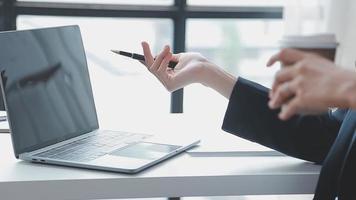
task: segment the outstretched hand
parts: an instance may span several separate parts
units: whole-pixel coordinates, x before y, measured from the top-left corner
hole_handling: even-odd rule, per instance
[[[156,76],[158,80],[162,83],[167,90],[171,92],[184,87],[192,83],[201,83],[203,78],[201,74],[202,69],[207,61],[201,54],[197,53],[188,53],[172,54],[169,45],[165,46],[163,50],[155,57],[153,57],[151,50],[147,42],[142,42],[142,46],[145,58],[145,62],[143,63],[152,74]],[[178,62],[174,69],[169,68],[168,65],[170,61]]]

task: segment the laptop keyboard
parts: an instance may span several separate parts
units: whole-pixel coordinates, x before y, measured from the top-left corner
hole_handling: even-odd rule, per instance
[[[71,161],[80,162],[87,162],[93,160],[111,152],[118,149],[126,146],[130,144],[138,142],[150,136],[150,135],[123,132],[107,131],[101,131],[101,132],[70,143],[57,147],[35,155],[36,156],[46,158]]]

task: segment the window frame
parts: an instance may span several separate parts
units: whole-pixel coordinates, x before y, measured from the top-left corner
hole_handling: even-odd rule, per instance
[[[0,31],[9,30],[16,30],[16,19],[18,15],[33,15],[60,16],[95,17],[138,18],[164,18],[173,20],[173,53],[185,52],[186,46],[186,30],[187,20],[192,18],[211,19],[282,19],[283,15],[283,7],[265,7],[257,6],[249,7],[243,6],[239,7],[211,6],[191,6],[187,4],[187,0],[174,0],[173,5],[156,6],[144,5],[97,4],[81,3],[68,3],[46,2],[23,2],[15,0],[0,0]],[[170,113],[183,113],[183,88],[171,93]]]

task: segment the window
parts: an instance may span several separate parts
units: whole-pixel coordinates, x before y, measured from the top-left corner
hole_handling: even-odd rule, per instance
[[[170,97],[157,80],[146,72],[143,66],[137,62],[117,56],[111,54],[109,50],[113,48],[141,52],[140,42],[145,39],[152,43],[155,52],[159,51],[164,44],[172,44],[175,52],[187,51],[199,51],[214,62],[231,72],[268,85],[274,72],[263,68],[265,59],[278,48],[273,43],[282,32],[281,20],[283,11],[282,0],[271,0],[267,2],[262,0],[238,0],[234,1],[226,0],[134,0],[1,0],[0,9],[7,12],[0,12],[0,29],[5,30],[16,28],[20,29],[71,24],[79,24],[82,32],[88,59],[94,92],[97,103],[99,114],[113,108],[103,108],[108,104],[117,104],[117,110],[124,112],[140,111],[145,112],[168,112],[170,106],[172,112],[183,112],[183,94],[182,90],[173,93]],[[212,91],[201,87],[192,86],[186,88],[184,98],[184,112],[200,113],[206,105],[198,104],[199,100],[212,99],[207,102],[212,112],[222,113],[227,103]],[[209,36],[197,37],[203,35],[205,29],[209,29]],[[259,32],[259,37],[253,37],[251,32]],[[130,90],[126,89],[129,84]]]
[[[267,7],[276,6],[282,6],[285,4],[285,0],[267,0],[269,1],[263,0],[218,0],[188,0],[188,4],[190,5],[201,6],[269,6]]]
[[[282,20],[246,19],[189,19],[187,23],[187,50],[190,51],[200,52],[210,60],[234,75],[244,77],[266,86],[270,86],[277,68],[266,68],[266,62],[270,56],[278,50],[278,40],[282,37],[283,31],[283,25]],[[192,113],[205,113],[208,107],[209,112],[219,115],[221,120],[225,111],[227,102],[225,98],[208,89],[201,86],[192,85],[186,88],[184,102],[185,108],[185,112]]]
[[[143,52],[140,45],[141,41],[146,40],[150,42],[155,52],[159,51],[161,47],[167,44],[172,44],[172,23],[170,19],[145,19],[123,18],[97,18],[75,17],[32,16],[26,16],[22,15],[17,18],[17,29],[26,29],[50,26],[54,26],[78,24],[80,27],[86,52],[95,101],[100,120],[105,121],[117,118],[117,115],[138,115],[142,113],[165,113],[169,112],[169,93],[165,91],[161,85],[154,77],[149,75],[146,68],[138,62],[130,59],[113,54],[110,50],[117,49],[138,52]],[[143,35],[141,30],[145,30]]]
[[[50,2],[68,3],[87,3],[106,4],[115,4],[142,5],[171,5],[173,4],[173,0],[53,0]],[[18,1],[35,2],[49,2],[51,1],[49,0],[20,0]]]

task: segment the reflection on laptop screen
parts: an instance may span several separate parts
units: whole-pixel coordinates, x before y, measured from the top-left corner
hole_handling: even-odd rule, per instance
[[[79,27],[74,26],[61,27],[0,33],[0,67],[5,70],[2,74],[3,79],[5,99],[6,101],[16,156],[21,153],[34,150],[73,137],[89,132],[98,128],[98,124],[93,97],[84,50],[80,33]]]

